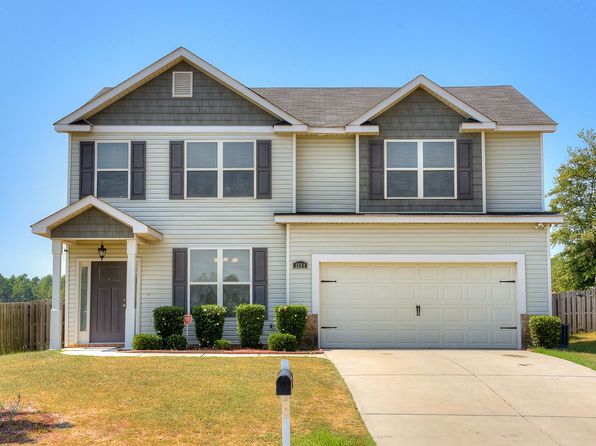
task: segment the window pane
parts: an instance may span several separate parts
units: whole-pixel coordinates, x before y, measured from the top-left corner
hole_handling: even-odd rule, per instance
[[[417,142],[389,142],[387,145],[387,167],[392,168],[413,168],[417,167]]]
[[[223,306],[226,307],[227,317],[235,317],[235,309],[237,305],[245,303],[250,303],[250,285],[223,285]]]
[[[187,174],[187,197],[217,197],[217,171],[189,171]]]
[[[237,250],[223,249],[223,282],[250,282],[250,269],[249,250]]]
[[[213,249],[214,250],[190,250],[190,282],[217,282],[217,250]]]
[[[108,198],[126,198],[128,195],[128,172],[122,171],[111,172],[109,171],[97,172],[97,196],[101,198],[103,197]]]
[[[212,304],[217,304],[217,285],[190,285],[190,305],[191,311],[194,306]]]
[[[254,143],[250,142],[223,142],[223,168],[252,168],[254,164]]]
[[[88,267],[81,267],[80,276],[80,313],[79,317],[80,325],[80,331],[86,331],[87,323],[87,307],[88,273]]]
[[[217,168],[217,143],[213,142],[195,142],[187,144],[187,168]]]
[[[128,168],[128,143],[97,143],[97,168],[101,169],[105,168],[110,169],[122,168],[124,169]]]
[[[223,183],[223,197],[254,197],[254,171],[224,171]]]
[[[417,197],[418,192],[417,181],[417,171],[387,171],[387,197]]]
[[[423,167],[427,168],[432,167],[454,167],[454,142],[423,142]]]
[[[423,180],[424,184],[424,197],[453,197],[454,193],[454,171],[425,171]]]

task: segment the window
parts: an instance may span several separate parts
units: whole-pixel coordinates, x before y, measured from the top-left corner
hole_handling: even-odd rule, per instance
[[[172,83],[172,97],[193,97],[193,72],[173,72]]]
[[[456,140],[386,140],[385,145],[385,182],[385,197],[404,199],[411,198],[415,199],[430,198],[456,198],[455,174],[456,158]]]
[[[225,306],[227,317],[235,317],[235,309],[239,304],[251,302],[251,249],[241,248],[210,249],[189,249],[189,256],[189,302],[190,308],[197,305],[214,304]]]
[[[129,142],[115,142],[97,142],[97,149],[96,188],[98,198],[128,198],[129,194],[129,159],[130,157]]]
[[[255,141],[188,141],[186,145],[186,197],[255,197]]]
[[[80,293],[79,300],[80,304],[79,325],[79,329],[82,333],[87,330],[87,311],[88,289],[88,266],[82,266],[80,269]]]

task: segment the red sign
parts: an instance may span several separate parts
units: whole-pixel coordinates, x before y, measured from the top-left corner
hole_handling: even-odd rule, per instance
[[[185,325],[187,325],[191,324],[192,320],[192,315],[190,314],[185,314],[183,317],[183,321]]]

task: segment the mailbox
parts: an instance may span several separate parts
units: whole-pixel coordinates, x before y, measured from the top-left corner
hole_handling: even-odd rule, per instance
[[[293,384],[293,375],[291,371],[287,368],[283,368],[279,371],[276,383],[276,396],[290,396],[292,392]]]

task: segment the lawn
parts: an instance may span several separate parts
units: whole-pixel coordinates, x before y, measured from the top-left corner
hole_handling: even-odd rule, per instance
[[[78,445],[83,444],[138,445],[171,444],[216,445],[280,445],[280,410],[274,383],[280,363],[279,358],[151,357],[99,357],[69,356],[54,352],[35,352],[0,356],[0,404],[6,408],[21,395],[21,410],[11,425],[21,427],[26,431],[12,441],[26,442],[30,440],[43,444]],[[293,446],[345,445],[349,446],[374,445],[358,413],[349,391],[331,362],[322,358],[290,357],[295,383],[292,406]],[[2,423],[0,415],[0,444],[8,444],[6,420]]]
[[[565,349],[550,349],[538,348],[533,350],[537,352],[568,360],[590,368],[596,371],[596,332],[587,332],[585,333],[578,333],[571,336],[569,348]]]

